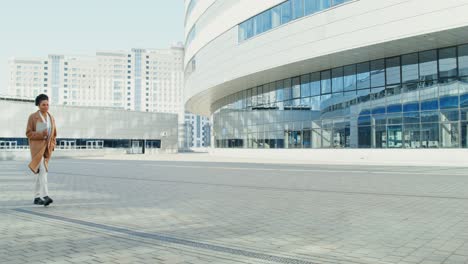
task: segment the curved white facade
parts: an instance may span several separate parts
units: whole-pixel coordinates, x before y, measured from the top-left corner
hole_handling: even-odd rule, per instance
[[[297,19],[239,43],[238,25],[248,19],[283,2],[279,0],[254,1],[248,0],[190,0],[197,2],[186,19],[186,37],[194,27],[196,33],[186,48],[185,60],[186,76],[185,98],[187,110],[208,116],[216,110],[213,104],[217,101],[236,92],[273,81],[308,73],[359,62],[464,43],[468,43],[468,0],[356,0],[343,3],[320,12]],[[187,0],[186,7],[191,3]]]

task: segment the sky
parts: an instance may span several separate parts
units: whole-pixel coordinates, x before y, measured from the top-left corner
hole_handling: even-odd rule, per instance
[[[5,90],[8,83],[8,59],[12,57],[45,57],[49,54],[93,55],[98,50],[129,50],[133,48],[168,48],[172,43],[183,41],[184,1],[180,0],[38,0],[5,0],[1,2],[0,15],[0,94]]]

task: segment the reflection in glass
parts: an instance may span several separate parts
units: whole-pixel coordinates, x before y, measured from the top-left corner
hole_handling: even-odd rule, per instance
[[[363,63],[357,64],[357,89],[371,88],[370,87],[370,66],[369,62],[365,62]]]
[[[371,62],[371,87],[377,87],[384,86],[385,84],[385,71],[384,67],[385,63],[383,59],[379,60],[376,60]]]
[[[400,70],[401,72],[400,65],[400,57],[396,57],[392,58],[386,59],[386,84],[388,85],[395,84],[399,84],[401,81]]]
[[[405,83],[417,82],[419,79],[419,72],[418,57],[418,53],[415,53],[411,54],[403,55],[401,59],[402,63],[402,82]]]
[[[419,62],[420,80],[423,81],[433,80],[437,79],[437,51],[435,50],[429,50],[431,51],[420,52],[419,55]]]
[[[329,70],[327,71],[322,71],[321,74],[321,92],[322,94],[326,94],[331,93],[331,79],[330,81],[331,74]]]
[[[321,91],[321,86],[320,73],[318,72],[314,73],[312,73],[310,79],[310,84],[311,96],[313,96],[320,95]]]
[[[291,1],[287,1],[280,5],[281,9],[281,24],[284,24],[290,22],[292,18]]]
[[[356,89],[356,65],[349,65],[344,67],[344,91],[351,91]]]
[[[271,82],[238,92],[220,99],[210,107],[215,110],[214,127],[215,145],[225,147],[288,148],[340,148],[344,147],[375,148],[443,148],[461,147],[468,148],[468,76],[457,77],[468,67],[464,61],[468,54],[468,44],[457,48],[445,48],[427,51],[345,66]]]
[[[332,70],[332,92],[334,93],[343,91],[343,69],[344,68],[340,67]]]
[[[300,94],[301,92],[301,97],[303,98],[311,96],[310,83],[310,75],[308,74],[301,76],[301,89]]]
[[[292,0],[293,15],[293,19],[296,19],[304,16],[304,0]]]
[[[453,77],[457,76],[457,66],[456,53],[456,49],[457,48],[453,47],[452,48],[448,48],[442,49],[439,50],[439,77],[442,78],[446,78]]]
[[[459,76],[468,76],[468,43],[467,45],[463,45],[458,47],[458,62],[459,72]]]

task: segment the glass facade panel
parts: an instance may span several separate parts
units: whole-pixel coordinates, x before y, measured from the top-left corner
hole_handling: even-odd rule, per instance
[[[400,61],[400,57],[396,57],[392,58],[386,59],[385,63],[386,67],[386,84],[388,85],[397,84],[401,83],[401,74]]]
[[[272,28],[279,27],[277,26],[281,25],[281,6],[277,6],[272,9],[271,10],[271,18]]]
[[[343,3],[349,0],[332,0],[332,5],[338,5]]]
[[[281,7],[281,24],[284,24],[290,22],[292,18],[292,10],[291,1],[287,1],[280,5]]]
[[[284,101],[284,82],[281,80],[276,82],[276,101],[278,102],[280,102]]]
[[[449,96],[445,97],[441,97],[440,100],[440,107],[441,109],[458,108],[459,105],[458,96]]]
[[[412,53],[414,54],[409,54],[401,56],[402,70],[402,83],[407,83],[418,82],[419,80],[419,68],[418,53]]]
[[[382,60],[376,60],[371,62],[371,87],[380,87],[385,85],[385,62],[382,58]]]
[[[445,78],[456,77],[457,75],[457,54],[456,47],[451,47],[453,48],[449,48],[441,49],[439,51],[439,77],[441,78]]]
[[[343,91],[344,82],[343,73],[343,67],[339,67],[332,70],[332,92],[334,93]]]
[[[283,90],[284,100],[287,101],[291,99],[292,99],[292,94],[291,79],[285,79],[284,82],[284,88]]]
[[[458,47],[458,59],[459,75],[462,76],[468,76],[468,43],[467,45],[463,45]]]
[[[356,65],[357,69],[357,89],[361,89],[370,88],[370,66],[369,62],[365,62]]]
[[[356,90],[356,65],[349,65],[344,67],[344,91],[351,91]]]
[[[417,124],[405,124],[404,127],[403,133],[404,147],[407,148],[421,148],[420,135],[421,128],[419,123],[415,123]]]
[[[339,67],[272,82],[239,92],[221,99],[213,104],[215,120],[214,127],[216,145],[226,147],[279,148],[440,148],[468,147],[468,77],[458,76],[462,68],[460,61],[464,53],[459,51],[461,46],[420,52]]]
[[[428,124],[423,123],[421,126],[421,146],[425,148],[435,148],[439,147],[439,124],[437,123],[426,123]]]
[[[296,19],[304,16],[304,0],[292,0],[293,18],[294,19]]]
[[[310,75],[308,74],[301,76],[301,96],[302,98],[309,97],[311,96],[310,83]]]
[[[292,97],[293,99],[300,98],[301,96],[301,84],[300,77],[294,77],[292,80]]]
[[[429,81],[437,79],[437,51],[435,50],[429,50],[431,51],[420,52],[419,55],[419,63],[420,81]]]
[[[332,92],[331,83],[331,74],[329,70],[328,71],[324,71],[320,73],[321,77],[321,93],[324,94],[330,93]]]
[[[310,79],[310,84],[311,96],[313,96],[320,95],[321,91],[321,84],[320,73],[316,72],[317,73],[312,73]]]
[[[253,17],[238,25],[238,40],[241,42],[278,26],[300,18],[305,15],[309,15],[349,1],[350,0],[288,0],[279,5],[267,10],[264,12]]]

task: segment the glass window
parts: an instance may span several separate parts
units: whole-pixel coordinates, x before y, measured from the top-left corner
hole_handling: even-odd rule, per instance
[[[296,19],[304,16],[304,0],[292,0],[293,15],[293,19]]]
[[[459,103],[458,96],[447,96],[445,97],[441,97],[440,100],[440,108],[443,109],[454,108],[458,108]]]
[[[438,100],[427,100],[429,101],[425,101],[421,102],[421,109],[422,111],[429,110],[437,110],[439,107]]]
[[[341,4],[347,1],[348,0],[332,0],[332,4],[333,6]]]
[[[301,88],[300,77],[294,77],[292,80],[292,97],[293,99],[300,98],[301,96]]]
[[[435,148],[439,147],[439,127],[438,123],[430,123],[428,124],[422,124],[421,127],[421,145],[426,148]]]
[[[331,75],[330,70],[326,71],[322,71],[321,74],[321,92],[322,94],[326,94],[331,93],[331,81],[330,79]]]
[[[458,109],[454,110],[452,110],[446,111],[448,110],[442,111],[440,113],[441,115],[440,120],[441,122],[454,121],[459,121],[460,119],[460,117]]]
[[[349,91],[356,90],[356,65],[350,65],[344,67],[344,89],[345,91]]]
[[[403,110],[404,112],[408,112],[419,111],[419,103],[408,103],[403,106]]]
[[[310,77],[310,84],[311,96],[313,96],[320,95],[321,91],[321,84],[320,73],[318,72],[314,73],[312,73]]]
[[[457,65],[456,52],[456,48],[455,47],[451,48],[439,49],[439,77],[442,78],[454,77],[457,76]]]
[[[402,82],[404,83],[413,82],[417,82],[419,79],[418,55],[418,54],[415,53],[411,54],[403,55],[401,61],[402,59]]]
[[[387,113],[397,113],[402,112],[402,105],[400,104],[395,104],[391,105],[388,105],[387,108]]]
[[[420,79],[421,81],[436,80],[437,78],[437,54],[436,50],[429,50],[431,51],[420,52],[419,55],[419,63]]]
[[[253,17],[254,29],[254,35],[255,35],[259,34],[263,32],[263,18],[262,14],[256,15],[258,16]]]
[[[420,121],[420,117],[419,112],[405,112],[403,115],[403,122],[406,123],[419,123]]]
[[[422,111],[424,112],[420,112],[421,120],[421,122],[439,122],[439,112],[437,111]]]
[[[357,93],[357,99],[359,103],[366,102],[370,100],[370,89],[365,89],[361,90],[358,90]]]
[[[304,4],[305,14],[306,15],[312,14],[318,12],[319,10],[318,5],[318,1],[316,0],[305,0]]]
[[[257,98],[258,92],[257,94],[258,89],[259,88],[256,87],[252,88],[252,106],[257,106],[258,104]]]
[[[386,84],[388,85],[395,84],[399,84],[400,82],[400,75],[401,77],[400,70],[400,57],[396,57],[392,58],[386,59]]]
[[[272,24],[272,28],[274,28],[280,25],[281,25],[281,6],[277,6],[272,9],[271,10],[271,16]]]
[[[258,86],[257,89],[257,105],[263,105],[263,86]]]
[[[311,97],[310,102],[311,110],[316,111],[320,111],[320,104],[321,100],[320,96],[314,96],[316,97]]]
[[[344,91],[343,90],[343,67],[339,67],[332,70],[332,89],[333,93],[340,92]]]
[[[384,86],[385,84],[385,76],[384,61],[385,60],[381,59],[379,60],[375,60],[371,62],[371,87],[377,87]]]
[[[371,114],[372,112],[372,115],[384,114],[386,113],[386,109],[384,107],[380,107],[378,108],[373,108]]]
[[[458,58],[459,72],[459,76],[467,76],[468,74],[468,43],[467,45],[463,45],[458,47]]]
[[[301,76],[301,96],[302,98],[311,96],[310,85],[310,75],[308,74]]]
[[[284,92],[283,88],[284,88],[283,80],[279,80],[281,81],[276,81],[276,100],[279,102],[284,101]]]
[[[253,24],[252,19],[250,19],[244,22],[239,25],[239,41],[242,41],[252,37],[253,35]]]
[[[330,8],[331,5],[330,0],[305,0],[304,7],[305,5],[305,14],[308,15],[314,13]]]
[[[284,100],[290,100],[292,98],[291,87],[291,79],[289,78],[284,80]]]
[[[370,77],[369,66],[369,62],[365,62],[363,63],[357,64],[357,89],[361,89],[370,88]]]
[[[468,94],[462,94],[464,95],[460,95],[460,107],[468,107]],[[467,120],[468,122],[468,119]]]
[[[291,22],[292,14],[291,5],[291,1],[287,1],[280,5],[281,7],[281,24],[284,24],[289,22],[290,20]]]

